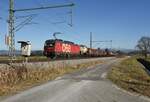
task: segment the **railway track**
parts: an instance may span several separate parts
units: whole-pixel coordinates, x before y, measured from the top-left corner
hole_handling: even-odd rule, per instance
[[[66,60],[70,60],[83,59],[88,59],[97,58],[101,58],[99,57],[78,57],[74,58],[68,58],[70,59],[64,58],[51,59],[49,58],[40,58],[30,59],[29,57],[28,62],[29,63],[32,62],[30,63],[35,62],[50,62],[55,61]],[[4,64],[17,63],[23,63],[26,61],[23,59],[16,59],[11,61],[10,59],[0,59],[0,64]],[[104,56],[107,57],[112,57],[110,56]],[[102,57],[104,57],[103,55]]]

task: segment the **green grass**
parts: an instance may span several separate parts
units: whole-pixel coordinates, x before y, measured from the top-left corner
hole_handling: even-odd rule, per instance
[[[37,85],[39,85],[43,83],[48,82],[50,80],[52,80],[59,76],[61,76],[67,73],[71,73],[75,71],[77,71],[84,68],[102,63],[102,61],[94,61],[92,62],[91,62],[79,64],[75,66],[71,67],[66,65],[65,67],[57,68],[49,68],[45,69],[35,68],[31,68],[29,69],[25,67],[17,68],[18,67],[11,69],[0,69],[0,96],[8,95],[13,93],[17,93],[19,91],[27,89]]]
[[[114,82],[114,83],[123,88],[129,91],[139,93],[147,96],[150,97],[150,77],[145,70],[144,70],[139,62],[138,63],[135,56],[134,58],[130,58],[123,61],[118,65],[115,65],[112,69],[108,74],[108,78]]]

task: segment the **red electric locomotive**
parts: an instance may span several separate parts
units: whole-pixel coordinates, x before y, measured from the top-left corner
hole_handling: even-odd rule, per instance
[[[57,57],[70,58],[68,57],[78,56],[80,53],[80,46],[76,44],[75,44],[72,42],[68,41],[64,41],[60,39],[49,39],[51,40],[46,40],[45,43],[44,48],[44,52],[43,52],[45,56],[49,57],[53,59]]]

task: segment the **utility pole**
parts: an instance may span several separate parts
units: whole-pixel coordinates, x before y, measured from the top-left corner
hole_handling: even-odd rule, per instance
[[[8,25],[9,23],[8,27],[9,31],[8,30],[9,34],[9,39],[10,37],[9,46],[9,55],[11,58],[11,62],[13,59],[14,57],[15,59],[15,26],[14,22],[15,22],[14,18],[15,16],[15,12],[30,11],[40,10],[45,9],[60,8],[67,7],[71,7],[75,5],[73,3],[69,4],[57,5],[48,6],[42,7],[32,8],[20,9],[16,9],[15,11],[14,6],[14,0],[9,0],[9,16]]]
[[[90,32],[90,47],[92,50],[92,41],[93,43],[92,38],[92,32]]]
[[[9,34],[9,39],[10,37],[9,46],[9,56],[13,59],[15,56],[15,36],[14,31],[15,33],[14,28],[14,0],[9,0],[9,17],[8,24],[9,22],[8,28],[9,32],[8,30]]]

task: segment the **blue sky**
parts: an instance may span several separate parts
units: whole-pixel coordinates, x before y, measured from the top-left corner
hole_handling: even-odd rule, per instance
[[[24,26],[20,31],[16,32],[15,38],[16,42],[16,48],[19,49],[19,44],[17,44],[17,41],[22,40],[28,40],[32,42],[32,49],[35,50],[39,49],[42,50],[43,48],[44,41],[48,39],[53,38],[53,32],[61,32],[64,34],[58,35],[58,39],[59,38],[66,40],[72,41],[78,44],[84,44],[89,46],[89,33],[93,31],[93,40],[101,40],[99,41],[112,40],[113,42],[113,48],[121,48],[134,49],[138,39],[142,36],[150,36],[150,12],[149,14],[150,8],[150,0],[15,0],[15,8],[18,9],[22,8],[39,7],[45,5],[61,4],[66,3],[72,1],[77,5],[73,9],[73,27],[68,26],[68,23],[70,23],[70,17],[68,14],[71,8],[62,8],[43,10],[28,12],[16,12],[15,17],[33,14],[37,15],[33,20],[36,24]],[[3,17],[0,21],[0,49],[7,49],[7,47],[4,43],[4,37],[7,32],[7,23],[6,21],[8,17],[8,0],[1,0],[0,7],[0,17]],[[102,47],[100,48],[110,47],[110,43],[105,43],[95,44],[94,42],[93,46],[96,47]],[[25,19],[16,19],[16,25]],[[66,23],[54,24],[56,22],[61,22],[64,21]]]

